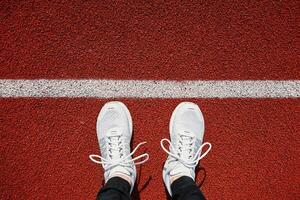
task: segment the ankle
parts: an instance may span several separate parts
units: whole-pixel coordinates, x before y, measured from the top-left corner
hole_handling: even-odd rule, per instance
[[[183,176],[184,175],[173,175],[175,176],[171,176],[170,179],[170,185],[175,181]]]
[[[131,177],[130,177],[127,175],[120,173],[114,173],[116,174],[112,174],[109,179],[114,177],[118,177],[123,179],[128,182],[131,187],[132,185]]]

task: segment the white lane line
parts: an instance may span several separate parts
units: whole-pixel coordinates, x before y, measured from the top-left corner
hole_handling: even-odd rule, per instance
[[[278,81],[268,80],[264,81],[260,80],[252,81],[245,80],[237,81],[226,80],[210,81],[175,81],[153,80],[69,80],[48,80],[44,79],[34,80],[20,80],[0,79],[0,97],[5,98],[30,97],[36,98],[47,97],[64,97],[75,98],[79,97],[98,98],[185,98],[300,98],[300,80],[294,80]]]

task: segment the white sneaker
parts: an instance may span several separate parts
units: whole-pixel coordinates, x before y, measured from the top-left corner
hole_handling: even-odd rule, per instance
[[[184,102],[179,104],[173,112],[170,122],[169,127],[171,141],[167,139],[161,139],[161,146],[165,152],[169,154],[164,166],[163,171],[163,179],[166,187],[170,195],[172,196],[170,179],[176,177],[186,176],[190,177],[195,181],[195,168],[200,160],[210,151],[211,147],[211,143],[203,143],[204,129],[204,119],[202,113],[200,109],[196,104],[188,102]],[[206,145],[208,145],[208,148],[205,153],[201,155],[201,149]],[[165,140],[169,145],[170,150],[167,150],[164,145]]]
[[[104,105],[99,114],[97,120],[97,134],[99,146],[100,146],[101,156],[97,155],[90,155],[89,158],[94,162],[102,165],[104,169],[104,177],[106,182],[111,178],[117,176],[123,176],[128,177],[131,181],[131,192],[132,192],[136,178],[136,169],[135,165],[145,163],[149,159],[149,155],[146,153],[136,157],[132,159],[132,156],[139,147],[147,142],[143,142],[137,145],[137,147],[130,153],[130,145],[132,134],[132,119],[129,111],[125,105],[121,102],[113,101],[115,102],[109,102]],[[145,159],[135,163],[134,161],[143,158]]]

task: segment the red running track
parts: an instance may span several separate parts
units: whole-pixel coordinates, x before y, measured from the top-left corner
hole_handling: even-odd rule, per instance
[[[0,119],[1,125],[0,168],[1,174],[0,199],[94,199],[102,180],[102,168],[88,160],[88,156],[92,153],[98,153],[99,149],[97,143],[95,126],[97,114],[105,101],[93,99],[0,99],[1,110]],[[228,99],[222,100],[211,99],[207,100],[191,100],[201,106],[205,117],[206,125],[205,140],[213,144],[212,150],[200,164],[206,169],[207,175],[202,189],[208,199],[300,199],[299,186],[300,178],[299,163],[300,102],[296,99],[262,99],[258,100],[236,99]],[[134,122],[134,146],[142,141],[147,141],[147,151],[151,156],[149,162],[143,165],[139,189],[151,178],[150,182],[140,194],[141,199],[166,199],[161,175],[161,171],[166,155],[160,147],[159,142],[161,138],[168,137],[168,122],[172,111],[181,100],[164,100],[150,99],[144,100],[124,99],[132,113]]]
[[[104,1],[13,1],[3,0],[0,6],[0,78],[25,79],[50,78],[58,79],[73,78],[121,79],[230,80],[267,80],[300,79],[299,60],[299,41],[298,32],[299,6],[297,1],[273,1],[247,2],[235,0],[230,2],[212,1],[154,1],[150,2]],[[88,154],[99,152],[96,136],[95,126],[97,114],[106,100],[86,99],[26,99],[1,99],[0,130],[0,199],[94,199],[102,181],[102,168],[88,160]],[[207,175],[202,189],[208,199],[300,199],[299,142],[300,103],[298,99],[199,99],[194,101],[202,107],[206,121],[206,140],[213,144],[213,149],[200,164],[206,169]],[[181,100],[135,99],[125,100],[132,113],[135,126],[134,145],[146,140],[151,159],[142,168],[139,190],[151,178],[150,182],[140,194],[141,199],[166,199],[161,176],[161,169],[166,156],[160,148],[159,139],[168,136],[168,123],[171,112]]]
[[[290,0],[278,1],[245,1],[235,0],[230,2],[216,1],[163,1],[159,0],[150,2],[104,1],[45,1],[41,0],[15,1],[3,0],[0,6],[0,41],[1,45],[0,58],[0,78],[53,78],[57,79],[64,78],[150,79],[243,79],[300,79],[299,60],[299,22],[299,2]]]

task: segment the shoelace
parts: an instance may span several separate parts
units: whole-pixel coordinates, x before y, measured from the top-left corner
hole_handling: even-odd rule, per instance
[[[88,156],[92,161],[98,164],[102,164],[102,165],[105,170],[109,170],[115,166],[120,165],[126,167],[126,166],[130,166],[132,162],[136,165],[139,165],[145,163],[149,158],[149,154],[145,153],[134,158],[130,159],[127,159],[130,157],[135,153],[140,146],[146,143],[147,142],[142,142],[137,145],[131,153],[124,157],[123,149],[121,146],[122,142],[120,142],[121,138],[122,137],[118,136],[117,135],[118,139],[113,139],[109,138],[107,139],[108,145],[108,150],[110,153],[108,157],[111,157],[111,159],[107,159],[99,155],[92,154]],[[119,154],[120,159],[115,159],[113,158],[114,156],[112,152],[116,152],[116,150]],[[142,161],[134,163],[137,160],[143,158],[144,158]],[[111,137],[115,137],[117,136],[113,136]]]
[[[192,140],[194,138],[191,138],[190,142],[188,142],[184,141],[182,136],[187,137],[189,136],[182,134],[181,134],[179,138],[180,141],[179,142],[181,145],[176,149],[173,145],[170,140],[165,138],[160,141],[161,146],[164,151],[171,156],[176,159],[184,165],[189,168],[192,168],[197,166],[199,161],[206,156],[211,149],[212,145],[208,142],[203,143],[199,148],[193,157],[192,158],[189,154],[189,159],[183,159],[181,155],[181,153],[184,151],[182,150],[187,151],[191,153],[193,149],[192,148],[191,144],[193,143]],[[168,150],[165,148],[164,143],[166,140],[169,144],[171,150],[172,149],[174,153],[172,153]],[[205,145],[206,146],[207,144],[209,147],[201,156],[200,153]]]

